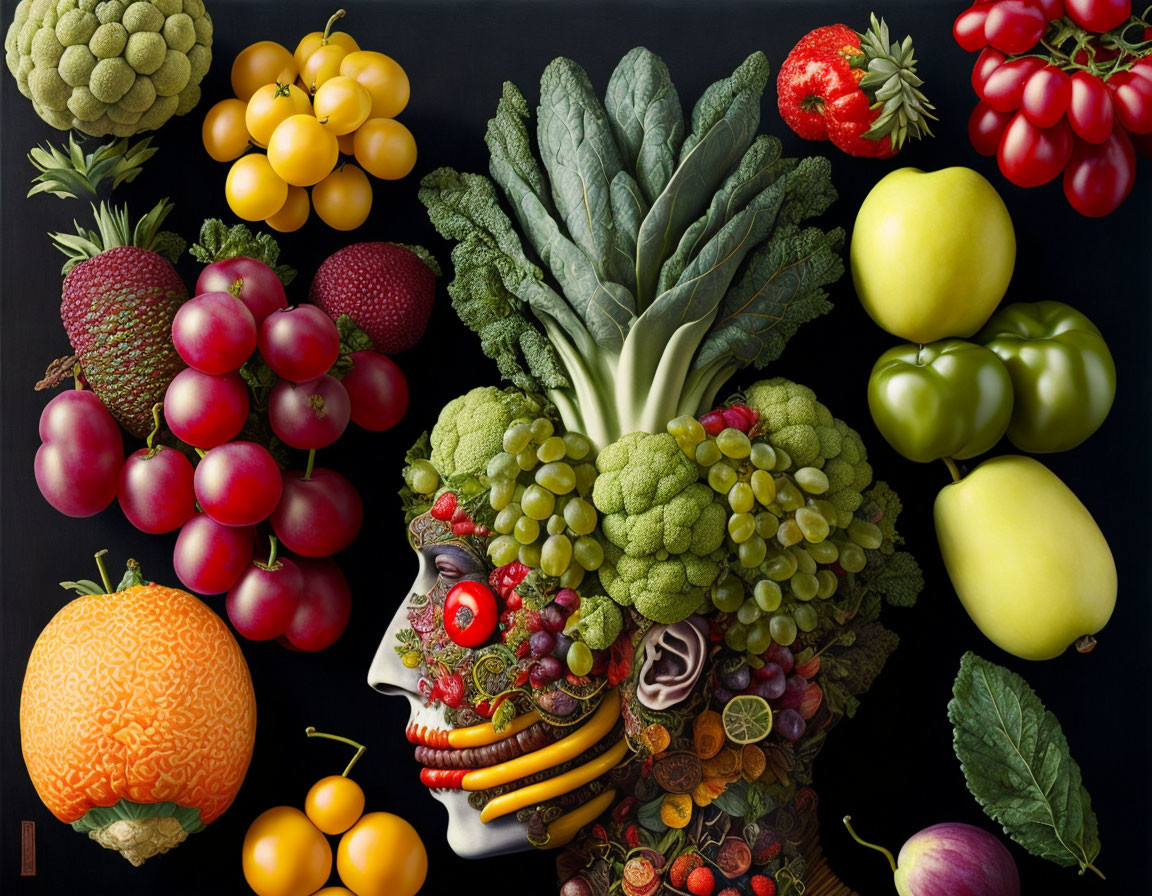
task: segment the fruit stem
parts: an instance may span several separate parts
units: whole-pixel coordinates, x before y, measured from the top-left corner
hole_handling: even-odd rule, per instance
[[[310,726],[304,731],[309,738],[316,737],[323,738],[341,742],[356,748],[356,753],[341,774],[342,777],[347,777],[353,767],[359,760],[366,750],[365,746],[350,739],[337,735],[319,732],[314,727]]]
[[[316,453],[316,449],[310,449],[309,452],[308,459],[305,472],[303,477],[303,481],[310,481],[313,470]]]
[[[344,9],[339,9],[329,18],[322,36],[321,46],[325,46],[329,44],[331,30],[337,21],[344,17],[346,13]]]
[[[884,854],[888,860],[894,874],[897,870],[897,864],[891,852],[884,847],[864,841],[855,832],[851,824],[851,816],[844,816],[843,823],[854,840],[861,845],[878,851]]]
[[[1085,870],[1090,870],[1099,876],[1102,880],[1106,880],[1105,875],[1097,868],[1090,862],[1085,865]]]
[[[199,448],[194,448],[196,454],[202,459],[205,457],[207,452],[203,449]]]
[[[1097,646],[1097,641],[1093,635],[1087,634],[1078,639],[1075,643],[1075,648],[1079,653],[1084,654],[1091,652]]]
[[[113,593],[113,587],[104,560],[104,556],[108,554],[108,549],[102,549],[95,554],[95,561],[99,570],[102,582],[108,594]]]
[[[953,482],[958,482],[962,478],[958,468],[954,460],[950,457],[941,458],[950,472]]]
[[[161,427],[161,411],[163,406],[163,402],[156,402],[152,408],[152,413],[154,424],[153,428],[147,437],[146,444],[150,457],[154,455],[154,441]]]
[[[74,364],[73,369],[74,389],[78,391],[83,391],[84,387],[81,378],[81,366],[78,362]]]
[[[271,570],[276,568],[278,540],[274,535],[269,535],[270,547],[269,556],[267,562],[267,568]]]

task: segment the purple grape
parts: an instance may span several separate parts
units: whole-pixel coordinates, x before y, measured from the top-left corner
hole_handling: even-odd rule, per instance
[[[778,713],[775,718],[775,727],[783,737],[792,742],[798,741],[804,734],[806,730],[806,722],[795,709],[789,708]]]
[[[742,663],[734,669],[728,672],[724,677],[724,682],[728,689],[735,691],[743,691],[749,684],[751,676],[751,671],[746,664]]]
[[[780,667],[785,674],[789,673],[793,669],[795,662],[794,655],[788,647],[775,643],[774,642],[764,656],[766,663],[774,663]]]
[[[555,637],[556,639],[556,644],[553,650],[553,655],[562,662],[566,661],[567,654],[571,647],[572,643],[572,639],[565,635],[557,633]]]
[[[560,896],[593,896],[593,891],[586,878],[582,876],[577,876],[569,879],[563,886],[560,891]]]
[[[534,658],[540,658],[552,653],[556,643],[555,637],[552,633],[542,630],[533,633],[529,639],[529,645],[531,653]]]
[[[570,613],[579,607],[581,602],[581,598],[575,590],[566,588],[559,591],[554,598],[553,603]]]
[[[544,607],[540,612],[540,620],[544,631],[555,634],[561,632],[565,626],[566,618],[566,614],[562,608],[553,603]]]
[[[564,691],[554,690],[542,694],[534,698],[540,707],[554,715],[562,717],[569,715],[576,709],[577,703],[576,699]]]
[[[726,705],[734,696],[733,692],[724,687],[717,687],[714,693],[714,697],[717,702],[722,705]]]
[[[769,662],[756,672],[756,694],[767,700],[776,700],[785,692],[786,684],[786,677],[782,668],[774,662]]]
[[[533,666],[529,678],[532,687],[538,689],[542,688],[559,679],[563,673],[563,666],[557,658],[550,656],[546,656],[541,658],[537,664]]]
[[[807,687],[807,681],[801,675],[793,675],[788,677],[784,691],[780,698],[779,709],[795,709],[799,707],[802,701],[804,693]]]

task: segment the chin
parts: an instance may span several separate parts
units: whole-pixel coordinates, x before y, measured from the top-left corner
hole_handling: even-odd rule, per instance
[[[451,849],[459,856],[466,859],[477,859],[528,851],[534,849],[527,840],[524,826],[513,817],[501,818],[487,824],[481,821],[479,814],[468,804],[468,794],[462,791],[432,791],[432,797],[446,807],[448,814],[447,841]]]

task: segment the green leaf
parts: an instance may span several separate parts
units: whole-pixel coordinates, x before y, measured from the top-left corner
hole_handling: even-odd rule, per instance
[[[954,727],[954,747],[969,789],[991,819],[999,822],[1010,837],[1034,855],[1064,866],[1099,872],[1092,863],[1101,847],[1088,793],[1082,785],[1080,769],[1070,755],[1068,743],[1056,717],[1044,707],[1037,695],[1019,675],[968,652],[963,656],[947,712]]]
[[[631,172],[648,205],[655,201],[671,178],[685,133],[685,127],[680,102],[666,65],[660,58],[645,48],[637,47],[628,53],[617,66],[609,81],[605,103],[610,125],[626,169]],[[637,230],[633,230],[630,237],[634,246]],[[618,216],[616,220],[618,230],[623,228]]]
[[[242,256],[250,257],[260,261],[272,268],[285,287],[291,284],[296,275],[295,269],[278,263],[280,249],[276,239],[269,233],[255,233],[242,223],[228,227],[220,219],[206,219],[201,227],[199,241],[189,249],[190,255],[205,265],[224,259]]]
[[[663,796],[661,796],[640,804],[637,810],[637,821],[639,825],[647,830],[659,835],[667,831],[668,827],[663,821],[661,815]]]
[[[763,53],[753,53],[729,78],[713,84],[700,99],[692,114],[693,129],[682,145],[679,164],[664,190],[655,200],[640,229],[637,241],[637,306],[641,311],[654,301],[661,267],[690,222],[699,216],[711,199],[716,188],[751,144],[759,124],[760,100],[768,78],[768,63]]]
[[[891,606],[908,607],[914,606],[920,593],[924,587],[924,577],[913,555],[905,551],[896,551],[890,554],[885,554],[878,552],[869,552],[869,568],[875,566],[879,571],[869,580],[869,587],[881,594]]]
[[[728,785],[722,793],[711,804],[728,815],[737,818],[743,818],[748,811],[747,784],[741,780]]]

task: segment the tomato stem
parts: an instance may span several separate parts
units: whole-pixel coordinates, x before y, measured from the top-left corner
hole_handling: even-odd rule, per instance
[[[267,569],[272,570],[276,568],[278,541],[274,534],[269,536],[270,546],[269,556],[267,562]]]
[[[862,840],[855,832],[851,824],[851,817],[846,815],[843,819],[843,823],[854,840],[861,845],[878,851],[884,854],[888,860],[894,874],[897,870],[897,864],[891,852],[884,847]]]
[[[95,554],[95,561],[99,570],[102,582],[108,594],[113,593],[113,587],[105,565],[104,556],[108,554],[108,549],[102,549]]]
[[[152,413],[154,425],[146,440],[146,445],[149,457],[154,456],[156,449],[154,446],[154,441],[159,432],[161,425],[161,411],[163,406],[163,402],[156,402],[152,408]]]
[[[303,477],[303,481],[310,481],[314,467],[314,463],[316,454],[316,449],[311,449],[310,448],[305,472]]]
[[[337,21],[344,17],[346,13],[344,9],[338,9],[330,18],[327,23],[322,36],[321,46],[325,46],[329,44],[331,30]]]
[[[328,739],[344,743],[348,745],[356,748],[356,753],[341,774],[342,777],[347,777],[353,767],[359,760],[366,750],[366,746],[347,738],[337,735],[319,732],[314,727],[310,726],[304,730],[308,738],[315,737]]]
[[[953,482],[958,482],[962,478],[958,468],[954,460],[950,457],[944,457],[942,459],[951,474]]]

